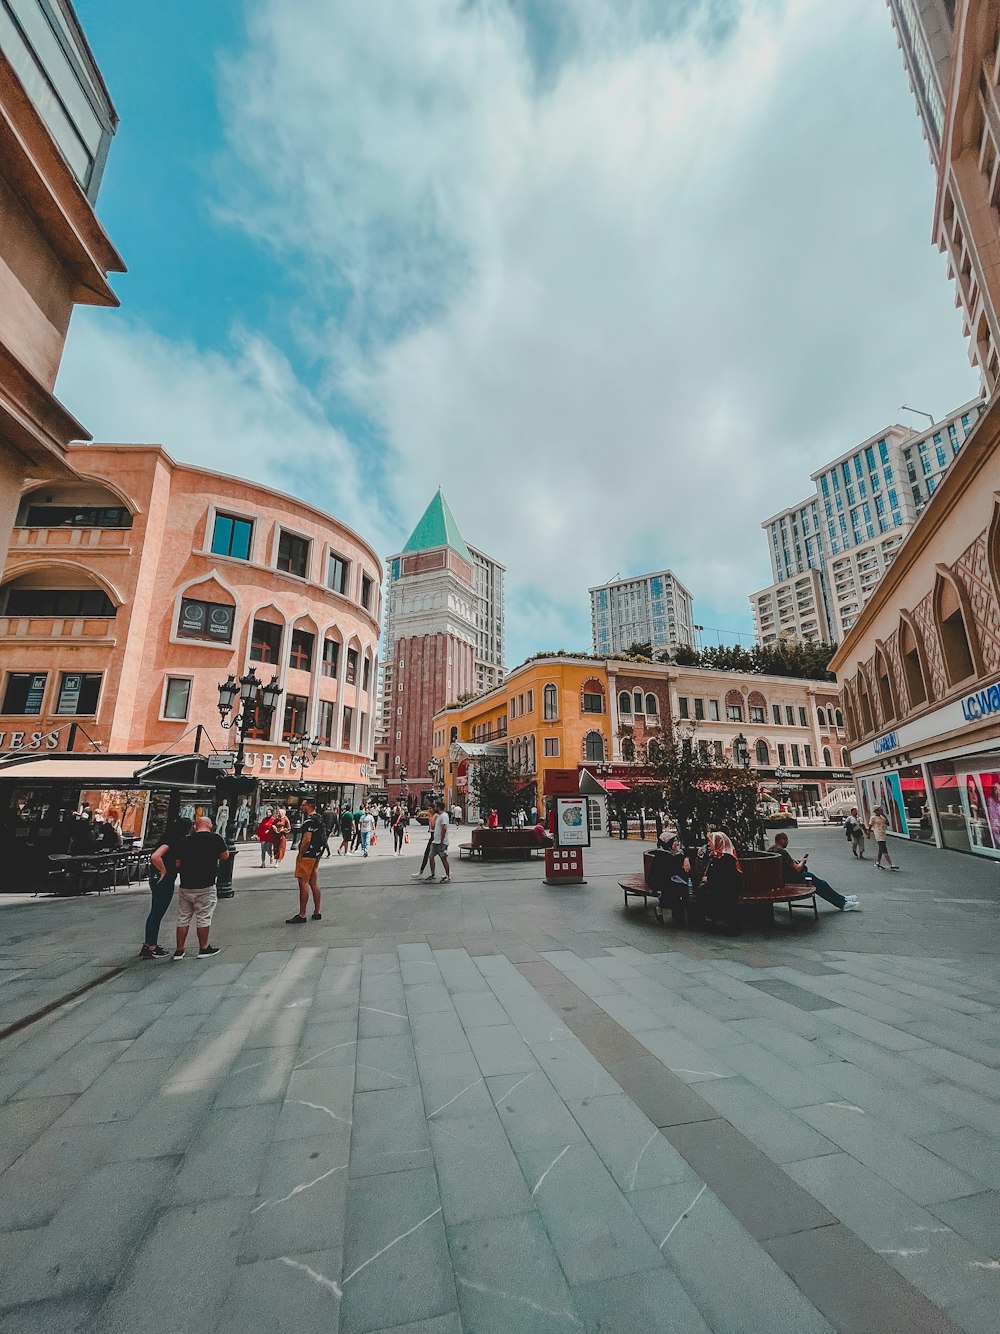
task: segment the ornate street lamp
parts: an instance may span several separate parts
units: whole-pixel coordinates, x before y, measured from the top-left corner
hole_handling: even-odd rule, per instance
[[[234,769],[236,777],[241,777],[245,764],[245,739],[260,713],[266,725],[276,708],[282,692],[276,675],[267,686],[257,678],[255,669],[252,665],[238,682],[231,673],[225,682],[219,685],[219,709],[222,727],[227,730],[237,728],[238,744]],[[233,717],[229,717],[239,697],[239,710]]]
[[[293,773],[297,765],[300,770],[300,789],[304,780],[304,771],[318,758],[320,742],[318,737],[311,739],[304,733],[294,734],[289,743],[290,760]]]
[[[775,791],[780,804],[787,800],[788,793],[784,783],[788,776],[788,772],[783,766],[779,765],[775,770],[775,776],[776,786]]]
[[[733,748],[733,753],[734,761],[743,768],[748,770],[750,767],[750,753],[748,744],[744,735],[741,733],[734,739]]]

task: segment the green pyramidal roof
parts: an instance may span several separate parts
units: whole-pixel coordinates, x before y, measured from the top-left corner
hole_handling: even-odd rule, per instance
[[[451,547],[470,564],[474,564],[472,557],[440,488],[439,487],[403,549],[404,554],[428,550],[445,546]]]

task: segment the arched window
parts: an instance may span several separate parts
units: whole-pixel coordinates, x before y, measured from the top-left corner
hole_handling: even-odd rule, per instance
[[[826,710],[822,707],[817,707],[817,713],[818,723],[821,728],[826,728],[827,722]]]
[[[757,765],[763,767],[767,767],[770,762],[769,748],[766,740],[758,739],[755,746],[755,756]]]
[[[880,648],[876,648],[875,661],[876,680],[883,722],[887,722],[897,716],[897,710],[888,666],[884,653]]]
[[[647,743],[647,758],[650,764],[659,764],[661,757],[661,748],[659,742],[655,739],[650,739]]]
[[[938,567],[938,577],[934,597],[934,608],[948,683],[953,686],[973,675],[976,669],[975,660],[969,622],[966,618],[959,585],[942,567]]]
[[[866,679],[863,670],[859,669],[857,677],[857,688],[861,714],[861,721],[864,735],[875,731],[874,713]]]
[[[603,735],[599,732],[593,731],[588,733],[585,739],[585,760],[600,762],[605,760],[605,745]]]
[[[927,691],[922,656],[915,631],[909,619],[905,618],[901,622],[899,639],[903,672],[910,708],[914,709],[927,702]]]
[[[643,713],[643,694],[641,690],[637,689],[633,691],[633,697],[634,711],[638,714]]]
[[[823,747],[823,764],[825,768],[833,768],[833,762],[831,752],[829,747]]]
[[[605,713],[604,700],[604,688],[601,682],[594,678],[584,681],[581,692],[581,705],[583,713],[596,714],[601,714]]]
[[[60,565],[34,569],[15,576],[0,590],[0,615],[11,617],[113,619],[116,615],[117,607],[103,586],[83,567],[76,568]],[[185,631],[185,637],[210,638],[217,618],[209,618],[206,608],[215,604],[196,603],[192,598],[187,620],[193,626],[197,619],[199,633]],[[227,609],[228,621],[222,628],[227,632],[218,636],[228,643],[232,635],[233,611],[231,607]]]
[[[844,696],[843,695],[847,714],[848,734],[851,740],[856,740],[860,735],[860,729],[858,725],[857,714],[849,691],[845,687]]]
[[[835,715],[837,728],[843,730],[844,726],[844,716],[842,710],[838,708]]]
[[[545,685],[543,692],[543,719],[546,721],[552,721],[558,719],[558,691],[555,684],[550,683]]]
[[[625,762],[633,762],[635,758],[635,744],[631,737],[627,737],[622,740],[621,747],[622,757]]]
[[[450,742],[453,744],[457,742],[458,738],[458,726],[452,726],[450,730]]]
[[[624,715],[630,715],[632,711],[632,706],[631,695],[626,691],[620,691],[618,697],[618,702],[619,712]]]
[[[740,691],[736,690],[731,690],[727,693],[725,702],[728,722],[743,722],[743,697]]]
[[[656,696],[651,693],[647,693],[645,697],[645,710],[647,716],[658,716],[658,702]]]

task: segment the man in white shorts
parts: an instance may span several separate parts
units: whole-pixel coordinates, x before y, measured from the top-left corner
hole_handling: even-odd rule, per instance
[[[435,804],[435,813],[433,825],[433,835],[430,858],[430,880],[435,880],[435,859],[440,857],[445,874],[442,878],[442,883],[450,882],[450,866],[447,853],[448,843],[449,817],[442,800],[438,800]]]
[[[177,865],[179,869],[178,914],[174,960],[185,959],[185,945],[190,925],[194,921],[199,944],[198,958],[208,958],[220,952],[218,948],[209,944],[209,933],[217,899],[215,882],[219,863],[230,858],[225,839],[213,831],[212,822],[207,816],[196,819],[194,831],[180,845],[177,851]]]

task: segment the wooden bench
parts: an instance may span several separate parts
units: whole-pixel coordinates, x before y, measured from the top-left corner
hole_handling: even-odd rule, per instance
[[[643,897],[644,907],[648,907],[648,900],[651,896],[655,900],[659,899],[657,893],[651,889],[646,882],[644,875],[637,874],[618,881],[624,893],[625,907],[629,906],[630,897]]]
[[[533,829],[477,828],[472,831],[471,841],[459,845],[459,858],[478,856],[487,860],[494,858],[513,858],[528,859],[536,854],[543,854],[547,845],[537,843]]]
[[[772,921],[774,904],[786,903],[791,917],[794,906],[811,907],[817,920],[819,914],[813,887],[804,883],[786,885],[772,889],[746,890],[739,898],[740,905],[756,907],[770,906]],[[644,907],[648,907],[649,897],[658,900],[658,894],[649,887],[643,874],[637,874],[618,881],[624,893],[625,906],[629,907],[630,897],[642,897]]]

